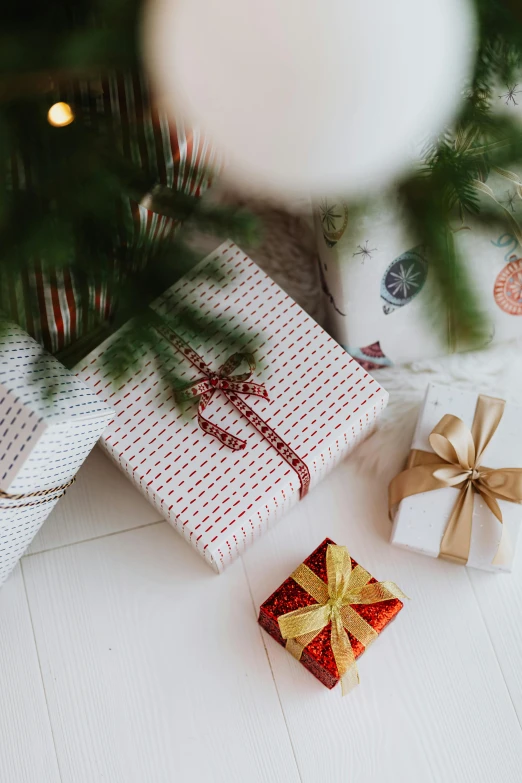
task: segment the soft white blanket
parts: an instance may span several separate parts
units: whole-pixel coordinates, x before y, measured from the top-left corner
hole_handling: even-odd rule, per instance
[[[522,341],[513,341],[481,351],[453,355],[408,365],[385,368],[374,373],[375,378],[390,392],[390,401],[377,430],[355,453],[352,458],[358,461],[362,468],[372,470],[387,480],[400,470],[408,453],[421,401],[428,383],[433,382],[451,385],[497,396],[522,406]]]

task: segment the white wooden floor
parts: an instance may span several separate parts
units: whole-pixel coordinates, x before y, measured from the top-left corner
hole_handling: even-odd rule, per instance
[[[93,452],[73,486],[0,593],[0,782],[11,783],[198,783],[214,782],[319,783],[499,782],[522,781],[522,557],[512,577],[476,572],[395,549],[387,543],[386,486],[357,474],[354,462],[349,460],[222,576],[215,576],[98,450]],[[412,599],[397,619],[360,661],[361,686],[343,700],[339,689],[329,692],[256,625],[258,605],[327,535],[350,548],[355,557],[379,579],[393,579]]]

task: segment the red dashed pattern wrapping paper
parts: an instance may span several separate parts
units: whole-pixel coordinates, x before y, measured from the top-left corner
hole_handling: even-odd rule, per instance
[[[220,394],[216,394],[204,413],[213,423],[246,441],[246,449],[234,452],[199,428],[196,403],[183,413],[176,404],[168,375],[174,368],[184,385],[196,380],[198,371],[164,340],[157,356],[148,355],[144,347],[142,368],[116,390],[106,368],[106,353],[116,334],[86,358],[78,370],[83,380],[118,412],[101,440],[106,451],[184,538],[219,572],[299,500],[300,484],[297,474],[251,424]],[[215,370],[234,352],[226,338],[189,334],[183,314],[187,308],[197,308],[201,315],[218,317],[231,335],[244,335],[243,350],[254,353],[257,366],[251,381],[265,384],[270,399],[246,395],[249,406],[301,457],[311,473],[311,489],[364,437],[387,403],[388,394],[343,349],[236,246],[226,242],[163,295],[152,307],[167,318],[181,337]]]

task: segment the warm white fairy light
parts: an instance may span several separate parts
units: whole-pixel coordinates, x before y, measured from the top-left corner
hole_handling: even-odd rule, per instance
[[[50,107],[47,117],[49,124],[55,127],[63,127],[72,123],[74,119],[74,114],[69,104],[62,102],[57,102]]]

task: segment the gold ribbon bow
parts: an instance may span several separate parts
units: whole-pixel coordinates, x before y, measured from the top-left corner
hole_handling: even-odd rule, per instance
[[[496,431],[504,412],[505,400],[479,395],[471,431],[466,426],[458,417],[446,414],[430,433],[429,442],[434,453],[416,450],[410,452],[407,469],[393,479],[389,488],[389,503],[390,515],[397,504],[406,497],[440,488],[453,487],[460,491],[442,540],[439,556],[460,564],[468,563],[471,541],[474,495],[479,494],[497,519],[502,523],[502,513],[498,503],[499,499],[522,504],[522,468],[491,469],[481,465],[482,455]],[[497,563],[502,547],[502,538],[493,562]]]
[[[278,618],[279,627],[283,638],[287,640],[286,649],[299,661],[304,648],[331,622],[331,645],[341,682],[343,696],[360,682],[355,658],[347,632],[366,647],[374,641],[378,634],[352,607],[353,603],[367,605],[396,598],[404,600],[406,596],[392,581],[368,583],[372,576],[359,565],[352,569],[351,558],[346,547],[328,544],[326,558],[327,584],[303,563],[290,576],[316,600],[316,604],[297,609]]]

